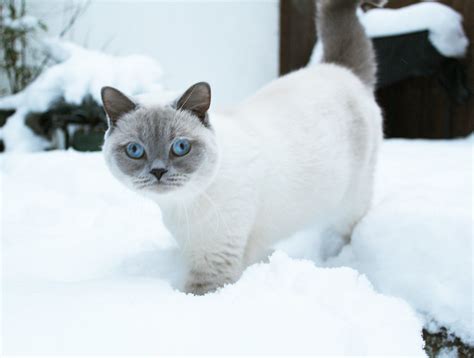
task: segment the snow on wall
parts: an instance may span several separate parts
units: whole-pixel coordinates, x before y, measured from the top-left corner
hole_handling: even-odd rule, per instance
[[[433,46],[444,56],[459,58],[465,56],[469,43],[468,39],[464,32],[462,22],[462,16],[450,7],[436,2],[425,2],[403,7],[399,9],[373,9],[364,13],[360,10],[359,17],[369,37],[374,38],[408,33],[420,31],[429,30],[429,39]],[[317,44],[314,49],[311,57],[310,64],[318,63],[322,58],[322,49],[321,44]]]
[[[442,54],[447,57],[463,57],[466,53],[469,42],[464,32],[462,24],[462,16],[450,7],[436,2],[427,2],[413,5],[398,9],[374,9],[366,13],[362,18],[362,22],[370,37],[377,37],[400,34],[425,30],[429,30],[430,33],[429,38],[433,45]]]

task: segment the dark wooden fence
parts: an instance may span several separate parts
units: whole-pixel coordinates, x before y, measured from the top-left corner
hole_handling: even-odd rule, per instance
[[[468,135],[474,130],[474,97],[464,105],[454,105],[447,96],[446,92],[439,84],[437,78],[413,78],[396,84],[378,91],[377,96],[378,100],[385,112],[385,132],[388,137],[423,138],[450,138]],[[284,74],[307,65],[316,37],[314,13],[314,0],[281,0],[280,5],[280,73]],[[452,7],[464,16],[464,24],[465,30],[470,40],[474,42],[474,0],[441,0],[440,2]],[[464,62],[468,70],[468,83],[474,91],[474,46],[471,45],[467,57]],[[415,0],[399,0],[390,2],[389,7],[396,8],[419,2]]]

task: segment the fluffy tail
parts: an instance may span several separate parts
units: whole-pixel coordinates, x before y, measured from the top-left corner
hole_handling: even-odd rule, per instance
[[[317,26],[318,35],[323,47],[323,58],[322,62],[333,63],[349,68],[366,84],[371,88],[374,88],[376,81],[376,65],[375,56],[371,41],[366,35],[364,29],[357,16],[356,12],[359,5],[363,2],[369,2],[375,5],[381,6],[385,4],[387,0],[317,0],[318,17]]]

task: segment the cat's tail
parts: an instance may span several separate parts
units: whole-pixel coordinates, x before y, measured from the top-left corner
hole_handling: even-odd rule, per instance
[[[361,3],[367,2],[379,6],[383,6],[387,0],[316,0],[317,4],[317,29],[318,35],[323,47],[323,55],[322,62],[329,63],[334,63],[348,68],[354,72],[366,85],[373,89],[376,83],[376,63],[375,56],[371,40],[366,35],[365,31],[356,14],[357,9]]]

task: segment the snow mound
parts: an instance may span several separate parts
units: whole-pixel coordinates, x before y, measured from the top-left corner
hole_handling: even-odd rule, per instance
[[[469,45],[469,41],[463,29],[463,20],[462,16],[450,7],[436,2],[424,2],[396,9],[373,9],[366,12],[359,11],[359,18],[365,29],[368,36],[372,38],[399,35],[421,31],[429,30],[429,39],[433,46],[443,55],[447,57],[461,58],[465,56]],[[313,51],[310,62],[310,64],[315,64],[321,61],[323,52],[321,44],[317,43]]]
[[[427,327],[433,330],[432,320],[458,336],[467,344],[474,345],[473,314],[472,306],[473,300],[472,290],[474,286],[472,231],[474,221],[472,205],[473,193],[473,176],[472,157],[474,136],[466,140],[447,143],[413,142],[401,140],[389,142],[384,149],[385,162],[381,161],[377,205],[360,224],[354,234],[351,249],[356,259],[354,267],[367,275],[373,284],[383,293],[402,297],[425,316]],[[403,163],[396,163],[401,154],[405,157]]]
[[[421,321],[403,300],[376,293],[366,278],[350,268],[317,268],[311,261],[292,259],[282,252],[275,253],[268,262],[249,267],[236,284],[227,286],[215,293],[200,297],[185,294],[177,290],[182,287],[185,268],[176,247],[161,222],[159,209],[155,204],[128,191],[112,178],[106,168],[100,153],[80,153],[69,151],[28,154],[10,153],[0,156],[0,178],[3,187],[2,198],[2,318],[4,354],[157,354],[162,353],[305,354],[399,354],[422,355]]]
[[[325,245],[324,238],[313,232],[304,233],[285,243],[288,252],[294,257],[309,257],[323,266],[349,266],[365,274],[377,290],[384,294],[400,297],[410,303],[423,317],[428,330],[435,331],[442,325],[466,343],[474,346],[473,312],[473,240],[472,229],[474,225],[473,208],[473,136],[466,139],[450,141],[390,140],[384,142],[377,175],[374,207],[355,229],[351,245],[344,248],[338,257],[327,260],[317,254],[311,257],[308,252],[316,252]]]
[[[79,105],[87,95],[91,95],[97,102],[101,103],[100,92],[101,88],[106,85],[120,88],[123,92],[133,96],[144,93],[162,91],[160,80],[162,73],[161,66],[154,60],[148,57],[139,55],[121,56],[113,56],[95,51],[82,48],[72,43],[55,40],[49,40],[44,42],[45,50],[58,64],[54,65],[47,69],[23,91],[15,95],[5,97],[0,99],[0,109],[16,109],[17,113],[8,119],[1,132],[7,151],[15,151],[40,150],[44,148],[45,141],[30,139],[34,134],[24,124],[25,115],[30,112],[44,112],[56,101],[62,98],[68,103]]]

